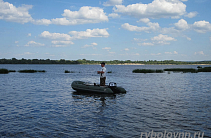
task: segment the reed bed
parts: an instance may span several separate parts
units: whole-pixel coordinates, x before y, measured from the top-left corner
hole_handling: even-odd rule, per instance
[[[2,68],[0,70],[0,74],[8,74],[9,72],[9,70]]]
[[[134,72],[132,73],[163,73],[163,70],[159,70],[145,69],[136,69],[132,71]]]
[[[71,72],[67,70],[66,69],[64,73],[69,73]]]
[[[198,72],[211,72],[211,67],[206,67],[202,68],[200,68],[199,67]]]
[[[16,72],[16,70],[9,70],[9,72]]]
[[[63,73],[77,73],[74,71],[64,70],[66,71]],[[79,73],[80,73],[80,72],[79,71]]]
[[[47,71],[43,70],[33,70],[29,69],[31,70],[20,70],[17,72],[22,73],[33,73],[42,72],[43,73]]]
[[[136,73],[163,73],[164,71],[168,71],[170,75],[170,72],[176,72],[191,73],[206,72],[211,72],[211,67],[207,67],[201,68],[203,67],[196,67],[199,69],[189,68],[172,68],[161,70],[144,69],[136,69],[131,72]]]
[[[180,72],[187,73],[189,72],[192,73],[196,73],[199,71],[197,69],[189,68],[172,68],[168,69],[164,69],[164,71]]]

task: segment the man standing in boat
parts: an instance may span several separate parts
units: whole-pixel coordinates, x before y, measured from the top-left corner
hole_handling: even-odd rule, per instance
[[[102,61],[101,66],[102,67],[101,71],[97,71],[98,74],[100,74],[100,86],[105,86],[106,76],[106,72],[105,63],[103,62]]]

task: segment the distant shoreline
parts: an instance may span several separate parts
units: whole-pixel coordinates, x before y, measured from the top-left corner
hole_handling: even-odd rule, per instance
[[[136,60],[138,61],[124,60],[126,61],[120,60],[100,61],[90,60],[83,59],[73,60],[60,59],[60,60],[42,59],[23,59],[25,58],[20,59],[12,58],[13,59],[8,59],[2,58],[4,59],[0,59],[0,64],[64,64],[68,65],[69,64],[78,65],[82,64],[83,65],[98,65],[103,62],[104,62],[108,65],[211,65],[211,61],[179,61],[169,60],[159,61],[155,60],[141,61]]]
[[[123,64],[106,64],[109,65],[211,65],[211,64],[137,64],[133,63],[135,64],[131,63],[133,64],[127,63]],[[96,65],[98,64],[94,64],[92,65]],[[87,65],[88,65],[88,64],[87,63]]]
[[[202,65],[200,66],[207,65],[211,65],[211,64],[140,64],[136,63],[138,64],[134,63],[124,63],[122,64],[105,64],[108,65],[142,65],[140,66],[147,65],[199,65],[197,66]],[[98,64],[13,64],[9,63],[11,64],[0,64],[1,65],[100,65],[100,63]]]

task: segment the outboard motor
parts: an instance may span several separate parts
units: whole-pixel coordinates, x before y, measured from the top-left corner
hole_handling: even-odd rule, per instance
[[[118,85],[114,82],[110,82],[109,85],[109,87],[116,87]]]
[[[117,88],[117,84],[114,82],[110,82],[109,84],[109,88],[115,93],[119,93],[119,90]]]

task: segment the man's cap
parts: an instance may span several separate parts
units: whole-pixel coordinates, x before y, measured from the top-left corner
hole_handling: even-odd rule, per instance
[[[105,62],[100,63],[103,64],[105,65]]]

